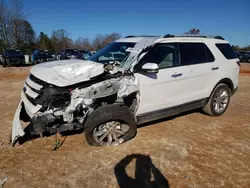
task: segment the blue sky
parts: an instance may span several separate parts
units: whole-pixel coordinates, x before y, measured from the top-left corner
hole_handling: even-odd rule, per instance
[[[27,12],[26,19],[30,21],[38,36],[41,30],[51,36],[52,30],[65,29],[71,34],[71,38],[75,39],[79,37],[87,37],[92,38],[98,34],[107,34],[113,32],[118,32],[124,36],[129,35],[147,34],[150,35],[163,35],[168,33],[181,34],[187,31],[191,28],[199,28],[202,33],[220,35],[229,40],[231,44],[237,44],[241,46],[250,45],[250,0],[208,0],[204,2],[201,0],[113,0],[61,0],[46,0],[40,1],[28,0],[24,0],[24,4],[25,12]]]

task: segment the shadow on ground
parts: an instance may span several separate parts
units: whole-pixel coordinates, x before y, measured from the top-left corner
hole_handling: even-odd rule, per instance
[[[127,156],[120,161],[120,162],[115,165],[114,170],[118,184],[119,184],[120,188],[169,188],[168,180],[166,179],[157,167],[153,164],[151,159],[150,156],[146,155],[138,154],[133,154]],[[136,161],[135,174],[135,178],[133,178],[127,175],[126,168],[134,158]]]

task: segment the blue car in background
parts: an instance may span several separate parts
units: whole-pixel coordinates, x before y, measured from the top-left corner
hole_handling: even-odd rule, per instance
[[[54,60],[52,53],[47,50],[35,50],[32,55],[31,58],[32,64],[36,64],[40,63]]]

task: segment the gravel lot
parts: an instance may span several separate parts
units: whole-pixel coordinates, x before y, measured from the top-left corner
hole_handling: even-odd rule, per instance
[[[250,187],[250,64],[242,64],[239,90],[232,99],[228,111],[221,117],[210,117],[197,112],[191,112],[142,126],[138,130],[137,136],[132,140],[117,147],[91,147],[86,142],[83,134],[77,134],[67,137],[63,145],[56,151],[51,151],[55,144],[55,136],[41,138],[26,142],[22,145],[11,148],[8,142],[14,112],[20,99],[20,92],[30,67],[0,69],[0,181],[6,174],[9,178],[3,188],[42,187],[58,187],[62,188],[75,187],[92,187],[96,188],[111,187],[141,187],[147,183],[156,188],[158,184],[164,187],[226,187]]]

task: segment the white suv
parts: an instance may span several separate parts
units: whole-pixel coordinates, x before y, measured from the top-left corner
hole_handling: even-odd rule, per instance
[[[12,132],[12,140],[13,146],[23,134],[38,135],[60,133],[80,129],[84,129],[87,142],[92,145],[117,145],[130,139],[136,135],[136,125],[180,113],[188,110],[202,108],[205,113],[212,116],[222,115],[227,109],[231,97],[238,87],[239,65],[237,55],[226,40],[220,37],[210,37],[195,35],[176,36],[172,35],[167,35],[163,37],[150,36],[138,37],[131,36],[115,41],[98,52],[87,60],[67,60],[50,62],[37,65],[32,68],[21,93],[21,100],[14,117]],[[20,120],[31,122],[23,131]]]

